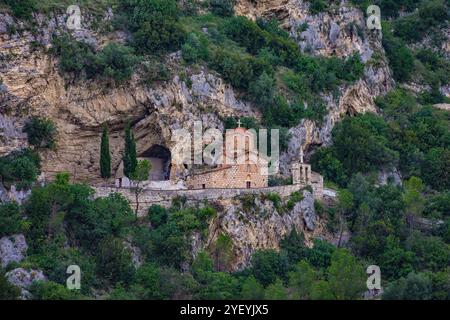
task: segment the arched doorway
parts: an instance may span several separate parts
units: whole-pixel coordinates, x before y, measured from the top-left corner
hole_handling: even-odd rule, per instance
[[[171,154],[170,150],[163,146],[159,145],[154,145],[147,150],[139,155],[139,159],[145,159],[150,161],[152,165],[152,169],[150,173],[149,180],[152,181],[158,181],[169,180],[170,176],[171,166]]]

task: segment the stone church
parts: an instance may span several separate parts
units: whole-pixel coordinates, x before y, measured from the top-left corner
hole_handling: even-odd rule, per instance
[[[187,179],[186,184],[189,189],[200,189],[235,188],[240,189],[263,188],[268,187],[268,161],[266,157],[259,154],[257,147],[256,132],[240,127],[240,122],[238,128],[231,130],[227,130],[224,149],[217,166],[203,171],[193,172]]]

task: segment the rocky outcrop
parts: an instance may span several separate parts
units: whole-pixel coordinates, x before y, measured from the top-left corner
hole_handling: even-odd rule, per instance
[[[5,275],[7,280],[13,285],[21,289],[21,299],[29,299],[32,297],[29,291],[32,284],[37,281],[47,281],[47,279],[41,270],[27,270],[22,268],[18,268],[10,271]]]
[[[172,130],[189,127],[197,120],[202,120],[210,128],[224,128],[221,119],[227,116],[260,116],[256,108],[246,101],[216,74],[204,68],[192,70],[180,63],[180,53],[170,54],[165,63],[173,75],[170,81],[148,85],[143,81],[143,70],[139,70],[125,87],[107,88],[96,81],[80,81],[61,76],[57,67],[58,61],[45,51],[51,47],[51,35],[65,29],[65,15],[49,17],[36,16],[37,32],[31,32],[24,29],[17,33],[11,33],[11,25],[20,30],[22,24],[3,14],[0,20],[0,47],[1,51],[0,68],[3,84],[0,91],[0,131],[7,132],[2,137],[1,155],[26,145],[26,137],[21,131],[27,118],[34,115],[45,116],[54,120],[59,133],[57,150],[45,153],[43,164],[44,178],[51,178],[56,172],[68,171],[76,181],[100,182],[98,171],[100,137],[103,123],[108,123],[110,130],[110,141],[113,168],[119,168],[123,150],[123,130],[126,123],[131,121],[136,135],[138,153],[143,153],[155,144],[171,148]],[[305,119],[292,129],[288,152],[282,156],[281,163],[282,173],[288,173],[288,164],[297,153],[299,145],[303,145],[306,151],[311,151],[310,146],[330,143],[331,130],[343,115],[372,111],[376,111],[372,98],[386,92],[393,84],[378,34],[372,34],[365,27],[364,15],[360,10],[353,8],[345,1],[334,9],[316,16],[309,13],[309,5],[306,1],[294,0],[273,0],[259,1],[239,0],[236,5],[236,13],[254,17],[275,15],[298,43],[299,49],[318,55],[346,57],[356,51],[360,53],[366,65],[365,76],[358,83],[340,88],[339,98],[330,94],[323,97],[327,105],[328,115],[321,125]],[[117,32],[101,34],[91,30],[89,20],[84,29],[73,34],[78,40],[88,42],[99,48],[111,40],[123,42],[127,36]],[[104,14],[103,22],[111,18],[111,11]]]
[[[18,263],[22,261],[25,255],[28,248],[24,235],[20,234],[18,235],[7,236],[0,239],[0,264],[2,268],[6,268],[10,263],[14,262]]]
[[[74,81],[59,74],[56,59],[41,50],[33,50],[32,46],[39,42],[43,47],[52,45],[47,41],[50,34],[58,28],[65,29],[61,23],[64,19],[60,17],[53,19],[55,23],[42,27],[41,34],[36,35],[24,30],[20,37],[16,34],[0,33],[0,46],[3,58],[0,63],[3,85],[3,89],[0,95],[0,130],[7,132],[2,137],[2,155],[26,145],[26,138],[21,131],[27,118],[34,115],[49,117],[55,122],[58,130],[57,151],[44,153],[43,170],[48,178],[61,171],[69,171],[77,181],[89,181],[93,183],[99,181],[98,172],[100,135],[103,123],[108,123],[111,132],[110,141],[114,167],[118,168],[121,160],[123,145],[123,130],[126,123],[131,122],[134,128],[138,152],[142,153],[155,144],[171,147],[171,131],[184,127],[189,128],[194,121],[201,120],[210,127],[222,129],[223,125],[219,117],[234,115],[256,115],[250,105],[238,99],[231,87],[215,75],[204,69],[193,72],[188,69],[179,70],[181,63],[179,54],[174,54],[167,58],[166,65],[173,70],[174,77],[168,82],[149,85],[142,81],[142,75],[139,71],[125,87],[107,88],[95,81]],[[177,75],[181,73],[188,75],[182,79]],[[98,37],[98,44],[105,40]],[[104,38],[113,37],[107,34]]]
[[[264,1],[238,0],[235,8],[237,13],[252,18],[261,17],[274,17],[281,21],[283,26],[297,42],[300,50],[314,55],[348,57],[356,52],[360,54],[361,58],[365,65],[364,77],[354,84],[341,87],[337,98],[332,95],[324,95],[323,98],[327,105],[328,113],[322,125],[305,119],[298,125],[290,130],[292,138],[289,143],[289,151],[281,157],[281,173],[287,173],[289,169],[288,165],[298,152],[301,144],[306,151],[311,151],[311,147],[317,145],[329,145],[331,141],[331,131],[336,123],[345,115],[351,115],[368,112],[378,112],[373,100],[376,96],[385,94],[393,87],[394,83],[385,56],[380,33],[366,29],[366,19],[362,11],[352,6],[348,1],[344,0],[330,6],[327,11],[312,15],[309,9],[310,2],[299,0],[268,0]]]
[[[218,236],[222,234],[229,236],[233,244],[233,253],[232,270],[239,270],[247,266],[250,262],[251,257],[254,251],[268,249],[279,249],[280,241],[285,237],[294,229],[298,232],[302,232],[305,236],[305,244],[311,247],[313,238],[320,237],[324,238],[327,234],[324,227],[324,222],[319,219],[315,212],[313,195],[308,191],[303,191],[304,199],[296,204],[292,210],[287,210],[286,208],[276,207],[272,201],[259,197],[255,197],[250,209],[248,208],[249,204],[243,205],[239,199],[228,202],[221,203],[226,209],[218,215],[209,228],[209,236],[206,242],[206,247],[213,246]],[[283,206],[287,202],[287,197],[283,202]]]

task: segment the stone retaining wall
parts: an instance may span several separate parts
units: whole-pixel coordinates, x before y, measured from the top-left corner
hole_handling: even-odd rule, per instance
[[[206,200],[213,201],[213,200],[230,199],[241,195],[252,194],[256,195],[263,194],[276,193],[283,197],[288,197],[294,192],[298,191],[306,187],[302,185],[288,185],[286,186],[281,186],[264,188],[250,189],[207,189],[185,190],[144,190],[140,196],[140,209],[139,215],[145,215],[148,208],[152,205],[156,204],[164,206],[170,206],[174,198],[179,197],[183,197],[188,201],[198,202]],[[112,193],[118,192],[125,196],[129,200],[133,207],[136,205],[135,200],[135,194],[133,189],[102,187],[95,187],[96,193],[95,197],[105,197]]]

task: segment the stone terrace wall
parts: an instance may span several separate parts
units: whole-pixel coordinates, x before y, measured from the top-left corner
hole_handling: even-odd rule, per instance
[[[282,186],[253,189],[219,189],[185,190],[144,190],[140,196],[140,209],[139,215],[142,216],[146,214],[148,207],[155,204],[165,206],[170,206],[173,199],[177,197],[185,197],[187,201],[199,202],[205,200],[212,200],[231,199],[237,196],[249,194],[253,194],[257,195],[262,194],[276,193],[283,197],[289,196],[294,192],[299,191],[305,187],[302,185],[288,185],[286,186]],[[118,192],[125,196],[129,200],[133,207],[135,207],[135,195],[133,189],[102,187],[95,187],[96,192],[95,197],[105,197],[112,193]]]

